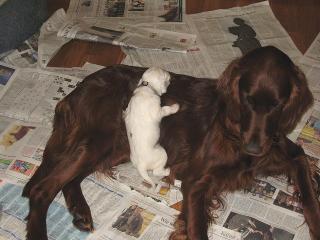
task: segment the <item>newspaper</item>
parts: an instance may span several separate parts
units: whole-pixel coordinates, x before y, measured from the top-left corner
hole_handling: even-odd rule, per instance
[[[87,62],[81,67],[73,67],[69,68],[57,67],[46,67],[45,70],[49,72],[53,72],[53,73],[66,75],[75,77],[82,80],[83,79],[89,75],[103,68],[105,68],[105,66],[103,66]]]
[[[0,61],[4,62],[10,65],[12,65],[18,67],[29,67],[27,68],[35,67],[37,66],[38,54],[38,43],[39,33],[36,33],[22,44],[16,49],[12,51],[7,55],[1,58],[0,56]]]
[[[320,109],[319,105],[315,105],[309,112],[309,113],[312,113],[307,115],[307,119],[304,126],[300,132],[296,140],[297,143],[302,146],[305,152],[312,157],[320,159]]]
[[[49,208],[47,216],[47,228],[48,238],[60,240],[71,239],[155,239],[154,236],[164,237],[158,239],[167,239],[166,237],[172,230],[172,223],[175,217],[176,211],[164,205],[158,204],[149,199],[144,198],[133,192],[126,190],[121,186],[110,183],[106,184],[97,180],[93,177],[89,177],[82,182],[82,189],[88,203],[91,207],[95,230],[93,233],[82,232],[76,229],[72,223],[72,217],[69,213],[65,205],[63,196],[60,192]],[[21,198],[22,186],[2,178],[0,184],[1,219],[0,224],[0,235],[9,239],[25,239],[25,227],[26,221],[24,220],[28,213],[29,206],[27,198]],[[121,212],[126,209],[126,216]],[[133,224],[138,222],[139,220],[139,224]],[[120,237],[123,234],[124,238]]]
[[[302,146],[307,154],[318,159],[320,158],[320,93],[320,78],[319,80],[320,72],[320,32],[299,62],[299,65],[302,69],[306,75],[308,81],[309,87],[313,94],[315,100],[314,105],[304,116],[293,132],[288,137]]]
[[[65,205],[64,197],[60,192],[50,206],[47,216],[47,230],[49,239],[56,239],[60,240],[71,239],[112,239],[116,240],[123,239],[167,239],[173,228],[173,224],[178,212],[162,203],[158,203],[151,198],[145,196],[114,180],[97,175],[86,178],[81,185],[84,195],[91,209],[96,231],[92,233],[79,232],[72,224],[72,218]],[[25,239],[25,218],[28,213],[29,205],[27,199],[21,197],[22,187],[30,178],[41,163],[42,154],[47,140],[50,135],[51,128],[31,123],[0,117],[0,206],[1,210],[0,217],[0,235],[9,239]],[[221,239],[240,240],[240,234],[220,226],[212,225],[209,230],[209,235],[214,239]]]
[[[176,22],[181,22],[182,20],[184,9],[184,2],[181,0],[173,0],[169,1],[163,0],[101,0],[97,1],[93,0],[71,0],[69,6],[67,13],[73,18],[86,17],[121,17],[144,18],[150,19],[151,18],[153,22],[157,21]]]
[[[320,73],[320,33],[319,33],[300,61],[301,67],[304,71],[309,82],[309,85],[314,96],[315,100],[317,104],[320,104],[320,77],[319,79]]]
[[[255,184],[251,188],[246,190],[246,194],[238,192],[234,194],[229,194],[226,198],[226,209],[220,213],[218,220],[218,224],[229,229],[240,232],[242,236],[242,239],[283,239],[298,240],[302,239],[306,240],[310,239],[308,227],[303,216],[303,210],[301,205],[292,194],[292,192],[288,192],[287,184],[282,184],[279,180],[272,178],[260,180],[257,179]]]
[[[17,69],[13,66],[7,65],[6,63],[0,62],[0,100],[1,98],[8,88],[10,84],[11,81],[16,77],[17,73]]]
[[[44,68],[63,45],[70,41],[70,39],[61,37],[57,37],[58,30],[64,25],[68,18],[65,13],[64,9],[59,9],[43,24],[40,30],[40,34],[38,42],[38,62],[40,67]]]
[[[0,177],[5,177],[20,183],[25,183],[30,178],[41,163],[42,155],[47,141],[51,133],[51,128],[34,123],[21,121],[0,116]]]
[[[191,32],[197,35],[198,51],[193,50],[184,55],[182,54],[172,54],[164,52],[158,52],[147,50],[135,50],[129,49],[124,51],[136,62],[142,66],[156,65],[169,71],[201,77],[209,77],[214,78],[218,77],[231,61],[252,49],[260,46],[273,45],[286,52],[293,61],[297,62],[302,55],[301,54],[279,22],[273,14],[268,2],[261,2],[243,7],[237,7],[228,9],[218,10],[196,14],[186,15],[185,20]]]
[[[117,20],[105,20],[99,21],[99,19],[94,19],[71,19],[64,24],[58,31],[58,37],[60,37],[106,43],[123,46],[131,48],[146,49],[152,49],[170,51],[186,52],[186,50],[194,46],[196,38],[194,34],[175,32],[150,26],[132,25],[132,20],[129,25]]]
[[[143,179],[135,167],[134,167],[131,162],[122,164],[115,168],[115,176],[118,181],[127,185],[131,187],[135,190],[146,196],[152,197],[157,201],[161,201],[165,203],[170,206],[178,202],[182,201],[183,197],[179,187],[171,185],[164,179],[154,176],[151,173],[150,176],[156,184],[154,188],[148,183]]]
[[[0,115],[18,119],[26,121],[39,122],[50,125],[52,121],[54,113],[54,109],[58,101],[71,92],[81,80],[81,79],[74,77],[57,73],[34,69],[26,68],[17,69],[0,64],[0,82],[2,82],[6,85],[0,91]]]

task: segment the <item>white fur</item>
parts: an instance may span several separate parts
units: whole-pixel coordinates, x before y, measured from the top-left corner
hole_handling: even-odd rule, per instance
[[[153,170],[153,174],[157,176],[168,176],[171,171],[168,169],[163,169],[167,161],[167,155],[165,149],[159,145],[160,127],[161,118],[176,113],[179,109],[179,105],[175,104],[171,106],[167,106],[161,107],[160,102],[160,95],[165,93],[170,82],[170,77],[169,73],[159,68],[153,67],[146,70],[138,84],[140,86],[136,88],[126,110],[125,109],[124,116],[130,148],[130,157],[133,164],[138,170],[141,176],[154,187],[154,183],[147,173],[148,170]],[[140,85],[143,81],[148,82],[147,86]]]

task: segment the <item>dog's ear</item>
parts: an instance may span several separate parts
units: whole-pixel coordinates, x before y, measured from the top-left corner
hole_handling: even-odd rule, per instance
[[[240,59],[234,59],[228,66],[222,74],[218,80],[218,84],[217,85],[218,89],[222,91],[224,94],[227,105],[225,110],[228,118],[233,122],[239,122],[240,116],[240,109],[239,86],[239,80],[241,77],[239,62]]]
[[[293,66],[293,77],[291,78],[292,86],[290,96],[288,101],[284,107],[280,121],[280,128],[283,133],[287,134],[291,132],[296,126],[298,122],[299,122],[303,115],[309,108],[313,103],[313,97],[311,92],[309,89],[307,81],[305,75],[297,66]]]

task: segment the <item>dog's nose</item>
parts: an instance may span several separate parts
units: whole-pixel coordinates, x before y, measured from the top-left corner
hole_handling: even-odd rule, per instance
[[[244,148],[247,153],[252,154],[260,154],[262,152],[262,148],[261,147],[258,143],[259,142],[253,141],[249,142],[249,143],[244,145]]]

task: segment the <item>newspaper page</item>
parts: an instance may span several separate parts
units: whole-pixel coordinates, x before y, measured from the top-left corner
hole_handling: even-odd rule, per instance
[[[29,207],[28,199],[21,197],[23,187],[20,185],[1,177],[0,186],[0,200],[1,208],[0,235],[9,240],[21,240],[25,239],[26,217],[28,213]],[[94,177],[89,177],[82,182],[83,193],[91,207],[94,224],[96,231],[102,226],[105,220],[104,216],[111,214],[116,209],[125,201],[125,196],[129,192],[125,192],[122,188],[110,186],[97,181]],[[73,226],[72,221],[72,217],[66,207],[63,195],[60,192],[50,206],[47,216],[47,228],[48,238],[51,239],[61,240],[72,239],[80,240],[87,239],[92,235],[92,239],[95,239],[95,232],[91,233],[80,231]]]
[[[135,190],[139,192],[143,195],[151,197],[157,201],[161,201],[170,206],[182,200],[182,195],[179,187],[170,184],[164,179],[155,176],[151,173],[149,174],[155,183],[155,187],[154,188],[147,182],[142,178],[137,169],[133,166],[131,162],[119,165],[115,169],[115,176],[118,181],[131,187]]]
[[[320,92],[320,33],[319,33],[309,48],[299,62],[299,65],[305,74],[308,81],[309,87],[313,94],[314,98],[314,104],[312,108],[308,110],[293,132],[288,136],[291,140],[296,142],[302,146],[307,154],[311,156],[319,159],[320,157]]]
[[[297,143],[302,146],[305,152],[309,155],[315,158],[320,159],[320,109],[319,105],[315,105],[311,110],[311,114],[307,114],[307,119],[304,126],[300,132],[296,140]]]
[[[38,56],[38,43],[39,33],[36,33],[22,44],[16,49],[9,54],[1,58],[0,56],[0,61],[4,62],[10,65],[12,65],[18,67],[26,67],[30,68],[35,67],[37,66]]]
[[[173,225],[177,211],[162,204],[156,203],[152,199],[144,198],[140,195],[132,191],[126,200],[121,202],[123,203],[111,214],[105,215],[104,226],[88,239],[102,240],[103,239],[115,239],[119,240],[136,239],[144,239],[148,240],[157,239],[168,239],[169,234],[173,229]]]
[[[39,122],[50,125],[53,119],[54,109],[58,101],[71,92],[81,80],[81,79],[75,77],[34,69],[22,68],[16,70],[0,65],[0,69],[5,69],[6,74],[4,80],[8,79],[8,75],[12,74],[4,89],[5,91],[0,99],[0,115],[1,115],[26,121]],[[7,74],[8,70],[10,74]]]
[[[41,161],[43,152],[47,141],[51,133],[51,128],[42,126],[38,124],[20,121],[4,117],[0,117],[0,176],[16,180],[17,182],[24,183],[30,178],[39,166]]]
[[[8,65],[2,62],[0,62],[0,99],[7,90],[11,84],[11,83],[16,77],[18,72],[16,67]]]
[[[302,206],[293,195],[292,190],[288,190],[287,184],[283,184],[276,179],[257,179],[254,185],[249,189],[244,190],[246,194],[242,193],[229,194],[226,198],[226,209],[223,211],[218,219],[218,224],[229,229],[240,232],[242,236],[242,239],[283,239],[298,240],[302,239],[306,240],[310,239],[308,227],[304,219]]]
[[[306,75],[308,82],[317,104],[320,104],[320,33],[319,33],[300,61],[300,65]]]
[[[52,72],[56,74],[61,74],[75,77],[81,79],[83,79],[89,75],[95,72],[97,70],[93,69],[85,69],[82,67],[62,68],[64,67],[46,67],[45,70],[49,72]]]
[[[58,30],[64,25],[68,18],[64,10],[63,9],[59,9],[43,24],[40,30],[40,34],[38,42],[38,60],[39,66],[45,68],[52,58],[58,51],[63,45],[70,41],[70,38],[57,37]]]
[[[88,62],[86,62],[82,67],[82,69],[86,70],[93,73],[102,69],[106,67],[104,66],[103,66],[95,64]]]
[[[72,216],[68,213],[63,196],[60,192],[50,206],[47,216],[47,228],[48,238],[57,240],[74,239],[80,240],[85,239],[151,239],[167,239],[169,234],[173,229],[173,224],[177,211],[165,205],[154,202],[152,199],[146,198],[136,192],[129,190],[125,187],[113,181],[100,181],[91,175],[83,181],[81,185],[84,195],[90,207],[94,223],[95,231],[92,233],[82,232],[76,229],[72,223]],[[23,186],[1,177],[0,184],[0,200],[1,208],[0,235],[5,237],[10,240],[17,239],[25,239],[25,227],[26,221],[24,220],[28,213],[29,206],[28,199],[21,197]],[[218,229],[223,233],[229,230]]]
[[[66,22],[58,31],[58,37],[60,37],[106,43],[134,48],[145,49],[145,48],[150,49],[184,52],[195,44],[196,36],[192,34],[170,31],[165,29],[161,29],[150,26],[146,27],[132,25],[132,21],[129,25],[116,21],[105,20],[103,21],[95,20],[91,19],[72,19]]]
[[[279,22],[273,14],[268,2],[262,2],[242,7],[237,7],[228,9],[218,10],[196,14],[186,15],[185,20],[192,33],[197,34],[197,43],[199,47],[199,51],[191,51],[184,55],[180,54],[176,54],[172,56],[166,53],[145,50],[141,51],[137,51],[130,49],[124,51],[128,54],[131,54],[131,57],[142,66],[149,66],[154,64],[167,70],[179,73],[187,74],[199,77],[209,77],[214,78],[218,77],[232,60],[241,56],[252,49],[262,46],[271,45],[276,46],[290,56],[293,61],[297,62],[301,54]],[[200,72],[198,67],[203,68]]]
[[[67,13],[73,18],[86,17],[132,17],[136,18],[151,17],[153,22],[159,21],[172,22],[182,22],[183,15],[184,9],[184,1],[180,0],[173,0],[169,1],[163,0],[98,0],[71,0],[69,6]]]

